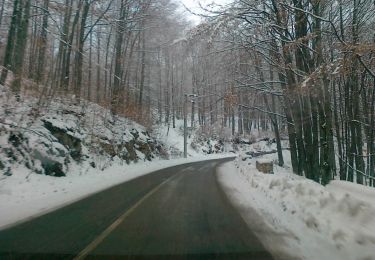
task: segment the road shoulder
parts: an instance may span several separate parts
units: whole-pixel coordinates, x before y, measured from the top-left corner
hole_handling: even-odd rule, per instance
[[[241,216],[249,228],[253,231],[264,246],[273,256],[277,260],[295,260],[302,259],[289,253],[296,249],[289,245],[285,237],[292,235],[280,230],[275,230],[262,215],[262,212],[258,212],[255,207],[250,206],[257,202],[250,192],[245,194],[244,191],[247,190],[246,183],[243,183],[236,175],[236,168],[233,162],[228,162],[220,165],[217,168],[216,174],[219,185],[222,189],[231,203]]]

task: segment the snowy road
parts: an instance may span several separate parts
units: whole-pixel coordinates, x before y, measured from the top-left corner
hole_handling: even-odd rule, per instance
[[[217,165],[230,159],[193,163],[167,168],[114,187],[77,202],[71,205],[15,227],[0,232],[0,258],[35,258],[39,259],[64,258],[123,258],[142,259],[146,258],[173,259],[272,259],[271,255],[267,252],[239,215],[230,204],[216,181],[215,169]]]

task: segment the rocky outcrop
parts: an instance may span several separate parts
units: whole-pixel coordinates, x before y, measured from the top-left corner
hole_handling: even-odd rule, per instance
[[[48,141],[48,135],[40,132],[22,132],[13,128],[2,132],[3,135],[7,136],[8,143],[2,147],[0,147],[0,152],[4,157],[2,162],[0,162],[0,170],[5,173],[3,174],[8,176],[12,175],[11,165],[20,164],[33,171],[36,173],[59,177],[65,176],[64,165],[65,155],[67,154],[67,150],[57,142]],[[33,141],[30,141],[30,136],[32,137]]]
[[[39,160],[44,171],[43,173],[46,175],[58,177],[62,177],[66,176],[63,165],[61,162],[54,160],[49,157],[45,155],[44,155],[37,150],[34,150],[34,154],[33,154],[35,159]]]
[[[70,133],[68,132],[72,132],[75,130],[68,131],[70,130],[53,125],[54,124],[49,121],[45,120],[42,120],[46,129],[48,129],[55,138],[63,145],[69,150],[70,155],[74,160],[78,161],[81,159],[82,153],[82,148],[81,139],[78,138],[74,136]]]
[[[94,104],[86,104],[87,106],[80,106],[65,104],[60,101],[51,106],[43,115],[32,113],[33,106],[22,104],[23,117],[21,121],[17,113],[8,114],[6,124],[0,125],[0,174],[12,175],[15,167],[23,166],[35,173],[58,177],[65,177],[73,167],[87,171],[87,167],[101,169],[108,167],[114,163],[124,161],[128,163],[142,161],[150,161],[156,157],[165,158],[170,158],[162,144],[158,143],[142,126],[123,117],[110,115],[109,111]],[[26,112],[29,108],[29,113]]]
[[[224,150],[224,144],[223,140],[219,139],[218,140],[204,137],[196,137],[191,144],[191,146],[194,150],[199,151],[200,149],[203,153],[208,154],[213,154],[222,153]]]
[[[151,161],[156,155],[160,155],[164,152],[162,146],[156,141],[151,138],[148,132],[140,132],[134,128],[130,131],[131,137],[125,138],[121,138],[127,140],[118,144],[112,143],[108,140],[98,139],[99,146],[102,150],[102,154],[103,153],[107,154],[113,158],[113,157],[117,156],[128,163],[132,162],[136,162],[141,159]],[[137,155],[137,151],[141,153],[144,158],[139,158],[139,153]]]

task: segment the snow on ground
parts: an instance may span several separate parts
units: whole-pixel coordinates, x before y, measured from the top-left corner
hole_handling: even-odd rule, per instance
[[[83,101],[79,104],[62,97],[57,97],[47,104],[39,104],[39,100],[32,96],[23,95],[18,103],[8,88],[0,86],[0,171],[4,171],[8,176],[12,175],[13,167],[20,164],[25,166],[35,173],[58,176],[64,176],[69,173],[72,165],[77,164],[84,166],[86,162],[91,162],[88,167],[98,167],[103,169],[109,166],[118,158],[129,163],[135,161],[150,161],[156,158],[168,158],[168,153],[160,142],[150,135],[145,127],[133,121],[121,116],[113,116],[109,110],[94,103]]]
[[[197,157],[188,159],[166,160],[170,158],[181,158],[183,149],[183,136],[171,129],[167,144],[178,142],[175,155],[170,156],[170,149],[149,133],[149,129],[125,117],[112,115],[109,110],[94,103],[83,101],[79,104],[63,97],[57,97],[46,104],[40,104],[38,99],[31,95],[22,94],[19,103],[7,87],[0,86],[0,229],[35,216],[42,214],[75,201],[89,195],[112,186],[165,167],[196,161],[224,157],[226,155],[209,156],[189,150],[189,154]],[[163,131],[167,127],[161,126]]]
[[[173,128],[171,124],[170,126],[162,125],[157,126],[153,131],[154,135],[166,145],[166,149],[170,151],[172,158],[181,157],[184,150],[183,127],[183,120],[176,120],[176,128]],[[195,155],[200,154],[189,145],[188,145],[187,149],[188,155]],[[187,143],[190,144],[192,140],[192,136],[190,134],[188,137]]]
[[[251,159],[241,156],[233,162],[224,164],[218,171],[219,180],[233,203],[240,211],[242,216],[249,226],[255,230],[264,243],[279,259],[306,259],[310,260],[327,259],[370,260],[375,258],[375,189],[351,183],[340,181],[334,181],[325,187],[317,183],[291,173],[289,156],[288,151],[284,151],[284,156],[287,160],[287,166],[283,167],[274,166],[274,174],[262,174],[256,170],[255,165],[257,158]],[[262,159],[276,160],[277,154],[262,156]]]
[[[225,143],[218,140],[224,139],[218,136],[212,135],[207,135],[203,132],[202,128],[198,127],[191,129],[189,126],[187,142],[188,143],[187,150],[188,156],[195,156],[200,155],[217,153],[233,151],[232,144],[228,139]],[[183,140],[184,131],[183,127],[185,122],[182,120],[176,119],[175,129],[172,125],[168,126],[164,125],[155,126],[155,128],[153,131],[153,135],[165,145],[167,150],[170,151],[172,158],[181,157],[184,150],[184,138]]]
[[[162,160],[156,160],[152,162],[134,163],[127,165],[116,164],[102,171],[98,169],[91,169],[84,173],[78,173],[81,167],[65,177],[59,178],[38,174],[30,174],[29,170],[19,166],[14,172],[12,178],[0,177],[0,229],[2,229],[15,224],[43,214],[74,202],[78,200],[100,191],[143,175],[165,168],[181,164],[199,161],[230,157],[234,155],[216,155],[193,157],[186,159]]]

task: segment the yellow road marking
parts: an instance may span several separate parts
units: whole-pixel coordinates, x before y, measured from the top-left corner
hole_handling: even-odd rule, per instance
[[[136,203],[129,209],[125,212],[107,228],[93,241],[80,252],[74,259],[75,260],[85,259],[89,253],[93,251],[106,237],[124,221],[130,214],[148,198],[156,192],[165,184],[170,181],[174,177],[179,176],[176,174],[161,183],[149,192],[144,196]]]

